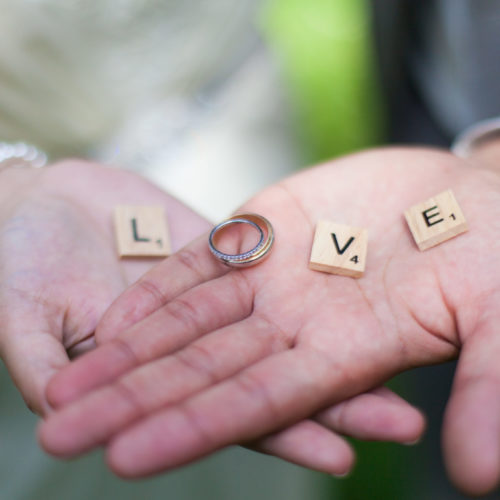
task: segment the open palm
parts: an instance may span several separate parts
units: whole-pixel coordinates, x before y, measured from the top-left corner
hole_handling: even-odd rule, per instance
[[[495,486],[500,470],[500,408],[496,383],[500,374],[497,361],[500,345],[496,331],[500,285],[500,179],[488,170],[474,169],[449,154],[425,150],[400,150],[367,152],[302,173],[263,191],[241,209],[265,215],[275,226],[276,245],[269,259],[254,268],[230,271],[211,257],[204,237],[156,267],[117,300],[98,327],[97,338],[116,338],[57,375],[49,387],[48,400],[60,407],[41,427],[41,443],[52,453],[65,456],[76,454],[107,441],[110,466],[122,475],[137,476],[178,466],[232,443],[251,440],[290,425],[340,401],[373,388],[396,373],[414,366],[441,362],[460,355],[460,362],[445,422],[445,451],[452,477],[462,488],[478,492]],[[315,222],[321,218],[368,229],[370,235],[366,274],[359,281],[307,269]],[[424,253],[418,252],[402,216],[404,209],[449,188],[453,189],[472,230]]]
[[[41,170],[15,169],[2,172],[0,187],[1,198],[0,223],[0,317],[2,321],[1,352],[12,376],[29,406],[40,414],[49,409],[45,399],[45,386],[56,371],[69,362],[68,353],[73,356],[95,346],[94,333],[97,323],[113,299],[157,261],[145,259],[138,261],[117,259],[111,219],[112,208],[120,203],[161,205],[176,218],[172,221],[173,242],[177,249],[206,229],[208,223],[180,203],[137,175],[80,161],[67,161]]]
[[[26,402],[33,410],[42,415],[51,411],[45,397],[48,380],[63,367],[70,363],[70,359],[96,346],[95,329],[103,313],[116,297],[158,261],[154,259],[117,259],[111,215],[116,204],[162,205],[169,216],[171,239],[175,251],[209,228],[207,221],[170,196],[135,174],[86,162],[69,160],[42,170],[24,169],[9,170],[2,173],[0,187],[0,252],[0,317],[2,326],[0,337],[1,355]],[[331,429],[373,439],[393,439],[399,441],[416,439],[423,429],[423,421],[420,413],[387,389],[381,388],[331,409],[323,424],[305,421],[253,445],[262,450],[305,465],[329,469],[337,470],[352,462],[352,451]],[[312,439],[322,444],[329,461],[299,446]],[[350,414],[345,423],[336,421],[339,413]],[[101,334],[97,340],[102,343],[108,340]],[[367,409],[372,413],[369,419],[364,416]]]

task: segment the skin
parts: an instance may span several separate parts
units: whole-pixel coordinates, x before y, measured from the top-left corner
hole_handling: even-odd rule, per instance
[[[8,169],[0,172],[0,353],[28,406],[41,416],[48,416],[52,409],[46,397],[47,382],[62,369],[71,364],[71,358],[111,340],[115,334],[109,330],[95,330],[103,314],[116,297],[159,261],[154,259],[117,259],[111,217],[113,207],[119,204],[163,205],[168,215],[173,250],[177,250],[210,228],[208,222],[167,194],[135,174],[76,160],[69,160],[43,169]],[[366,439],[391,439],[402,442],[413,441],[423,432],[424,422],[420,413],[386,388],[380,388],[329,409],[314,419],[308,419],[250,443],[254,448],[277,455],[299,464],[342,475],[352,464],[354,457],[352,450],[336,432],[348,433]],[[169,275],[165,283],[173,284]],[[186,286],[181,278],[178,286]],[[145,304],[152,298],[148,294]]]
[[[475,163],[479,163],[493,171],[499,172],[500,167],[498,159],[500,158],[500,137],[493,140],[489,140],[475,147],[475,149],[471,152],[470,157]]]
[[[9,169],[1,172],[0,193],[1,204],[0,217],[0,317],[1,321],[0,352],[28,405],[35,412],[43,414],[50,410],[45,398],[45,387],[50,377],[69,361],[67,350],[72,357],[95,346],[94,332],[99,319],[113,299],[158,261],[153,259],[131,260],[117,260],[111,218],[113,206],[121,203],[158,204],[177,216],[171,222],[173,245],[176,250],[208,228],[207,222],[148,182],[133,174],[74,160],[42,169]]]
[[[206,235],[151,270],[116,300],[97,327],[97,336],[114,339],[57,374],[48,386],[48,399],[57,409],[40,427],[40,442],[53,455],[70,457],[104,443],[109,465],[116,473],[128,477],[144,476],[183,465],[230,444],[251,441],[314,415],[331,405],[370,390],[401,371],[417,366],[438,363],[460,357],[443,427],[443,450],[450,478],[460,488],[471,495],[484,493],[498,485],[500,470],[500,406],[498,395],[500,339],[496,330],[500,319],[500,177],[478,161],[459,159],[445,152],[421,149],[390,149],[360,153],[301,173],[267,189],[245,204],[240,211],[264,214],[275,226],[276,244],[268,260],[252,268],[234,271],[217,263],[207,250]],[[369,229],[369,251],[365,276],[358,280],[312,271],[307,265],[315,222],[321,218]],[[423,253],[418,251],[402,216],[405,209],[451,187],[468,221],[470,231]]]

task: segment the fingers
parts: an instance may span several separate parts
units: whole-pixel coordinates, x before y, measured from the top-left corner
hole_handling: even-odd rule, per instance
[[[144,365],[124,376],[114,383],[92,393],[71,405],[64,408],[44,425],[41,434],[41,441],[51,453],[59,455],[78,454],[107,441],[120,430],[140,418],[183,399],[238,372],[253,363],[271,354],[282,346],[268,335],[268,327],[267,322],[252,318],[229,326],[200,339],[174,354]]]
[[[326,387],[327,367],[317,359],[303,359],[291,351],[267,358],[233,377],[175,405],[160,410],[125,429],[111,440],[108,453],[111,466],[118,474],[126,476],[142,476],[179,465],[199,457],[228,444],[251,440],[276,428],[281,428],[288,424],[288,420],[298,420],[312,412],[317,401],[317,393],[322,394],[322,380]],[[40,440],[45,449],[51,453],[66,456],[74,454],[74,425],[79,425],[77,412],[72,413],[70,405],[48,419],[40,428]],[[105,412],[102,406],[93,416],[100,419]]]
[[[19,304],[11,308],[8,316],[4,310],[0,311],[0,327],[2,331],[0,337],[0,346],[1,356],[15,384],[18,388],[27,405],[31,410],[40,415],[45,415],[51,410],[45,396],[46,385],[57,371],[69,363],[67,354],[59,339],[54,334],[55,325],[51,325],[44,315],[40,304]]]
[[[90,390],[108,383],[132,368],[174,352],[207,333],[241,320],[248,316],[252,310],[253,298],[251,291],[238,273],[232,273],[189,290],[132,327],[119,337],[72,363],[67,369],[56,375],[47,388],[47,398],[54,407],[58,407],[76,399]]]
[[[412,444],[420,438],[425,429],[425,420],[420,411],[408,403],[386,387],[381,387],[372,391],[359,395],[335,405],[317,414],[315,418],[322,425],[335,431],[361,440],[376,440],[393,441],[405,444]]]
[[[331,474],[337,476],[345,476],[352,468],[355,459],[354,452],[346,440],[317,423],[311,420],[305,420],[277,433],[264,437],[249,446],[259,452],[276,456],[292,463],[314,470]]]
[[[492,490],[500,483],[500,367],[499,361],[500,339],[497,329],[498,321],[490,321],[480,327],[471,338],[467,339],[463,348],[454,381],[450,400],[446,409],[443,427],[443,442],[445,458],[449,474],[453,482],[466,493],[474,495],[484,494]]]
[[[304,420],[285,429],[259,439],[249,446],[255,450],[275,456],[310,469],[338,476],[344,476],[350,471],[354,463],[354,454],[352,448],[338,433],[366,440],[384,440],[405,443],[413,443],[421,436],[425,427],[424,418],[420,412],[387,388],[381,387],[367,393],[362,394],[326,409],[316,415],[315,420]]]
[[[254,439],[277,428],[281,428],[310,414],[319,406],[325,404],[322,400],[332,387],[332,365],[312,353],[288,351],[268,358],[232,378],[194,396],[178,405],[162,410],[126,429],[112,440],[108,447],[107,456],[110,466],[117,474],[127,477],[140,477],[184,464],[230,444]],[[337,387],[338,393],[342,392],[341,387]]]
[[[98,326],[95,334],[97,342],[101,343],[111,339],[160,308],[167,303],[184,292],[202,283],[219,277],[228,272],[229,269],[213,258],[208,249],[206,235],[169,257],[153,268],[115,300],[104,315]]]

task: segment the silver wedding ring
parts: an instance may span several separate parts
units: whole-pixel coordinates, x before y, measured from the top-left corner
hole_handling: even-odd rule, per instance
[[[252,213],[236,215],[220,223],[213,228],[209,236],[209,246],[210,250],[215,257],[226,265],[234,267],[247,267],[252,266],[260,262],[268,256],[274,242],[274,232],[271,224],[265,217]],[[242,253],[236,254],[231,254],[225,253],[217,248],[217,244],[223,234],[225,229],[234,224],[247,224],[257,231],[259,235],[259,239],[256,245],[251,249]]]

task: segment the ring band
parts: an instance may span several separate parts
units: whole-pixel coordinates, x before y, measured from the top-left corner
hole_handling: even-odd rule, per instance
[[[234,261],[240,262],[250,257],[256,252],[261,249],[264,243],[264,233],[260,226],[253,222],[247,219],[239,217],[235,217],[224,221],[213,228],[209,237],[209,243],[210,249],[216,258],[217,258],[225,263],[230,263]],[[254,248],[247,252],[239,254],[227,254],[217,249],[214,241],[222,230],[230,225],[237,224],[241,224],[241,223],[250,225],[256,229],[259,233],[260,237],[258,242]]]
[[[219,260],[225,264],[234,267],[247,267],[252,266],[262,261],[269,253],[274,242],[274,232],[271,223],[265,218],[256,214],[248,213],[250,214],[240,214],[232,217],[216,225],[212,230],[209,237],[209,248],[213,255]],[[255,228],[259,233],[260,237],[258,242],[251,250],[238,254],[228,254],[221,251],[217,248],[217,241],[224,229],[233,224],[240,224],[242,223],[247,224]]]

